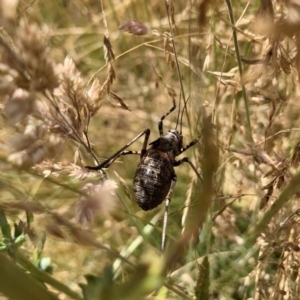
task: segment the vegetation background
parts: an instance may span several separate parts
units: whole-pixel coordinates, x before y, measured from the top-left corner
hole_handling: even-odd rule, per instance
[[[0,291],[4,299],[285,299],[299,299],[300,292],[299,251],[299,198],[300,194],[298,105],[300,60],[299,52],[300,4],[298,0],[224,1],[145,1],[55,0],[49,1],[1,0],[0,73],[1,116],[0,137],[0,228]],[[183,133],[185,145],[201,133],[201,141],[186,152],[201,173],[204,181],[198,180],[188,163],[175,168],[178,178],[169,210],[166,251],[160,251],[163,205],[149,212],[141,211],[132,196],[132,183],[139,156],[131,155],[121,157],[105,172],[89,172],[83,166],[98,164],[121,148],[146,128],[151,128],[150,142],[158,138],[158,120],[171,108],[174,96],[181,111],[184,101],[189,99],[183,118]],[[174,128],[178,119],[175,111],[164,120],[164,131]],[[131,146],[129,150],[140,150],[144,141],[142,137]]]

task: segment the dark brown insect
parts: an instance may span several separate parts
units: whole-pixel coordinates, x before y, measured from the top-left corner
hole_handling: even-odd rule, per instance
[[[94,170],[98,170],[109,167],[120,155],[136,154],[140,154],[140,161],[137,167],[133,183],[133,194],[139,206],[145,211],[150,210],[158,206],[165,200],[166,206],[164,217],[162,243],[162,250],[164,249],[165,243],[165,234],[168,212],[168,208],[177,179],[174,168],[184,162],[188,162],[200,179],[202,178],[188,157],[177,160],[175,158],[199,141],[199,136],[183,148],[183,138],[182,133],[177,130],[178,121],[175,129],[170,130],[165,134],[163,134],[163,121],[176,107],[176,102],[173,97],[173,106],[166,114],[162,116],[158,125],[160,137],[151,143],[149,149],[147,149],[148,141],[150,134],[150,129],[146,129],[138,135],[113,155],[98,166],[93,167],[87,166],[88,169]],[[141,151],[124,151],[143,135],[145,135],[143,146]],[[184,110],[183,108],[182,115]]]

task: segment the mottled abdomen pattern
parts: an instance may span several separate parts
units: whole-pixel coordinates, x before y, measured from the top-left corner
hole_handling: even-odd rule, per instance
[[[133,184],[133,190],[134,196],[139,206],[144,210],[150,210],[156,207],[164,201],[169,191],[174,172],[173,163],[168,156],[164,153],[154,149],[148,149],[139,164],[136,171]]]

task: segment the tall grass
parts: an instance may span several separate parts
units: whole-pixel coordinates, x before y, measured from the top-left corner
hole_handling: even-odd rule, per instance
[[[296,1],[226,2],[214,1],[151,1],[151,5],[145,1],[18,1],[2,0],[0,13],[1,29],[0,43],[1,143],[0,206],[1,248],[0,294],[13,299],[299,299],[299,170],[298,106],[299,82],[299,33],[300,7]],[[174,168],[178,177],[169,210],[166,251],[160,251],[164,205],[147,212],[140,210],[132,195],[132,182],[139,159],[137,155],[122,156],[106,170],[90,172],[85,165],[98,165],[147,128],[151,129],[150,142],[158,138],[158,120],[171,108],[173,96],[177,100],[179,112],[188,98],[182,129],[185,145],[201,133],[201,141],[186,152],[204,179],[200,181],[187,163]],[[164,120],[164,132],[175,128],[178,117],[177,110]],[[144,143],[141,137],[128,149],[139,151]]]

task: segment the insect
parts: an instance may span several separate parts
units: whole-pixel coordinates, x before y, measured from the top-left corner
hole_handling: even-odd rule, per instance
[[[179,115],[175,129],[172,129],[165,134],[163,132],[163,121],[170,113],[176,109],[176,101],[173,97],[173,105],[169,111],[162,116],[158,124],[158,128],[160,137],[148,145],[151,146],[147,149],[148,142],[150,135],[150,129],[146,129],[134,138],[118,151],[99,165],[93,167],[89,166],[85,167],[91,170],[98,170],[109,167],[120,155],[136,154],[140,154],[140,161],[136,170],[133,182],[133,193],[136,201],[141,208],[146,211],[150,210],[158,206],[165,200],[165,208],[161,249],[164,250],[165,244],[168,209],[171,198],[177,179],[174,168],[185,162],[190,164],[198,178],[202,179],[196,168],[187,156],[177,161],[175,158],[197,143],[200,139],[200,135],[188,144],[187,146],[183,147],[182,125],[180,131],[177,130]],[[124,150],[145,134],[143,146],[141,151],[130,151]],[[182,112],[181,119],[186,105],[186,102]]]

